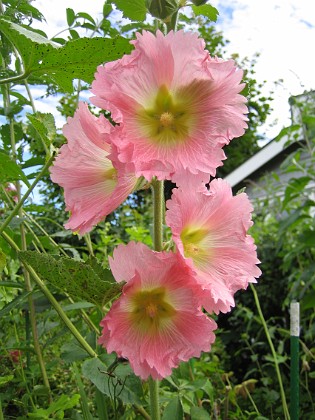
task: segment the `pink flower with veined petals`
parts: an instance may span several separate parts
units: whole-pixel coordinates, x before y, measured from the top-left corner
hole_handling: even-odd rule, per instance
[[[176,33],[172,31],[165,36],[159,31],[154,35],[145,31],[132,42],[136,48],[130,55],[126,55],[121,59],[98,67],[91,91],[95,96],[90,99],[92,103],[111,112],[113,120],[122,124],[124,135],[115,139],[119,148],[119,159],[123,162],[134,162],[137,176],[144,175],[149,181],[154,175],[161,179],[170,179],[174,173],[188,170],[192,174],[204,173],[214,175],[217,167],[222,165],[222,161],[225,157],[222,147],[235,137],[241,136],[247,126],[245,98],[239,94],[245,85],[240,82],[244,72],[237,70],[233,60],[226,61],[216,58],[211,58],[206,50],[204,41],[195,34],[180,30]]]
[[[134,189],[137,181],[134,173],[126,172],[126,168],[117,158],[116,146],[112,144],[112,139],[119,134],[120,128],[112,126],[108,120],[102,115],[98,118],[91,114],[86,104],[81,103],[73,118],[68,118],[67,124],[63,127],[63,132],[68,141],[61,149],[53,165],[50,169],[52,181],[64,188],[66,207],[71,213],[70,218],[64,227],[83,234],[89,231],[122,203]]]
[[[196,273],[195,278],[204,290],[201,299],[203,306],[210,312],[227,312],[234,303],[233,295],[237,290],[246,288],[249,282],[256,282],[255,278],[260,277],[261,271],[256,265],[259,261],[256,252],[256,247],[252,238],[247,232],[252,223],[251,218],[252,207],[245,192],[233,197],[231,188],[225,180],[216,179],[211,182],[209,192],[206,188],[197,190],[194,185],[187,183],[185,189],[173,189],[172,199],[167,201],[166,221],[172,232],[173,238],[179,252],[188,264]]]
[[[199,304],[193,291],[199,292],[199,287],[192,277],[190,269],[180,260],[176,254],[169,252],[154,252],[142,243],[131,242],[127,245],[119,245],[115,250],[113,256],[110,260],[110,266],[117,281],[126,281],[121,297],[115,301],[110,310],[101,323],[103,330],[99,342],[106,348],[109,353],[115,351],[119,357],[127,358],[134,372],[143,379],[147,379],[150,374],[153,379],[161,379],[171,374],[172,368],[177,367],[181,361],[186,361],[195,356],[200,356],[201,351],[208,351],[215,338],[213,331],[216,327],[216,323],[199,309]]]

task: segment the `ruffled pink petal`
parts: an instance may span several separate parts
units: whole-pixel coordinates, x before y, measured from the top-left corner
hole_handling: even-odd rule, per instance
[[[186,361],[195,356],[200,356],[201,351],[208,351],[215,338],[213,331],[216,327],[215,322],[209,318],[200,310],[198,297],[201,289],[196,283],[188,266],[176,254],[167,252],[159,253],[151,250],[141,243],[131,243],[126,246],[120,244],[115,251],[110,263],[114,275],[117,281],[124,279],[128,283],[124,286],[122,296],[113,304],[109,312],[100,324],[103,328],[102,335],[99,341],[109,352],[115,351],[118,355],[128,359],[135,373],[143,379],[147,379],[149,375],[154,379],[161,379],[171,374],[173,368],[177,367],[181,361]],[[162,319],[161,323],[155,330],[139,328],[139,323],[134,321],[133,314],[135,309],[134,298],[139,293],[149,293],[153,290],[162,290],[164,294],[164,300],[172,308],[168,317]]]
[[[98,119],[90,113],[86,104],[81,103],[73,118],[69,118],[63,130],[64,134],[67,139],[67,144],[63,145],[53,165],[50,169],[52,180],[64,188],[64,193],[66,208],[72,214],[64,227],[83,234],[89,231],[122,203],[133,190],[137,180],[134,173],[126,172],[124,166],[118,161],[116,148],[111,142],[114,136],[119,134],[119,127],[114,127],[102,116]]]
[[[202,301],[203,306],[210,312],[227,312],[234,303],[233,295],[237,290],[246,288],[249,282],[256,282],[255,278],[259,277],[261,273],[260,269],[255,265],[259,263],[253,239],[246,233],[252,224],[251,213],[253,209],[246,194],[242,193],[233,197],[231,188],[226,182],[220,179],[216,179],[211,182],[209,191],[200,189],[198,192],[193,185],[187,184],[185,188],[174,189],[172,199],[167,202],[166,223],[171,227],[173,239],[179,252],[187,263],[196,273],[196,280],[204,290]],[[190,231],[192,236],[188,237]]]
[[[231,139],[242,135],[246,127],[246,99],[239,94],[245,85],[240,83],[243,72],[237,69],[233,60],[225,61],[215,58],[211,58],[206,50],[204,41],[195,34],[182,31],[170,32],[165,36],[159,31],[154,35],[144,30],[133,42],[135,50],[121,59],[98,67],[92,87],[92,92],[95,96],[90,99],[92,103],[111,112],[115,121],[121,123],[123,134],[114,140],[119,148],[119,158],[123,163],[133,162],[137,176],[143,176],[150,181],[154,175],[161,179],[171,179],[177,172],[186,171],[196,174],[203,172],[214,176],[217,168],[225,157],[222,149]],[[162,140],[157,141],[155,131],[144,127],[148,124],[154,124],[139,117],[139,113],[145,116],[150,110],[158,121],[161,114],[155,114],[156,98],[161,89],[169,92],[174,104],[181,104],[184,114],[174,112],[175,124],[174,132],[179,133],[176,121],[179,115],[185,115],[184,124],[185,128],[179,138],[172,134],[172,141]]]

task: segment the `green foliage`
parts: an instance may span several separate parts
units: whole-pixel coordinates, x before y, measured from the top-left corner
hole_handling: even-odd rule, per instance
[[[110,370],[111,363],[105,363],[97,358],[93,358],[85,361],[82,366],[82,374],[88,379],[104,394],[112,398],[119,397],[125,404],[141,404],[142,391],[141,380],[131,372],[132,370],[129,365],[123,364],[119,364],[116,368],[114,372]],[[106,357],[107,360],[113,361],[113,357]]]
[[[41,420],[54,418],[59,419],[64,419],[64,412],[72,408],[78,404],[80,398],[80,394],[75,394],[71,397],[65,395],[61,395],[58,400],[54,402],[46,409],[41,408],[32,413],[28,413],[28,418],[43,419]]]
[[[167,406],[165,408],[163,413],[162,420],[182,420],[183,418],[183,409],[181,401],[179,397],[174,397],[176,398],[171,399]]]
[[[209,4],[202,4],[198,5],[195,1],[195,5],[192,5],[192,9],[196,17],[201,15],[206,17],[211,21],[216,22],[219,13],[217,9]]]
[[[117,7],[119,9],[123,12],[124,17],[129,18],[134,21],[144,21],[146,16],[147,10],[145,3],[145,0],[112,0],[112,1]]]
[[[117,37],[116,39],[96,38],[81,38],[68,42],[62,47],[39,34],[14,23],[2,19],[0,22],[0,29],[16,47],[20,54],[23,61],[24,71],[20,78],[26,78],[30,75],[45,75],[60,87],[64,92],[73,92],[72,80],[77,78],[89,83],[93,80],[95,70],[98,65],[107,61],[115,60],[131,50],[128,40],[122,37]]]
[[[30,185],[28,180],[24,173],[21,169],[19,165],[9,157],[6,153],[0,152],[0,181],[3,185],[4,184],[11,181],[21,180],[25,182],[25,184],[29,186]]]
[[[81,299],[102,306],[114,299],[121,293],[122,288],[122,284],[117,284],[110,270],[104,268],[93,258],[88,259],[85,263],[68,258],[39,253],[32,251],[19,252],[19,257],[21,261],[32,266],[41,277],[61,290],[66,290],[69,295],[74,299]]]

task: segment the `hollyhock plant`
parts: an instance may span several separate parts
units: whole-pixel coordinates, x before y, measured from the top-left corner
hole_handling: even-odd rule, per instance
[[[213,331],[216,327],[215,322],[204,314],[200,309],[196,297],[199,292],[199,287],[193,279],[191,270],[173,252],[155,252],[142,243],[131,242],[127,245],[119,245],[114,251],[113,256],[110,260],[110,266],[117,282],[126,281],[121,297],[115,301],[110,310],[100,324],[103,328],[99,343],[103,345],[109,353],[115,351],[119,357],[127,358],[134,372],[144,380],[150,376],[154,379],[161,379],[171,374],[172,368],[177,367],[181,361],[186,361],[195,356],[200,356],[201,351],[208,351],[215,338]]]
[[[173,239],[179,252],[187,263],[196,273],[195,278],[204,290],[201,299],[203,306],[210,312],[227,312],[234,304],[233,294],[238,290],[246,288],[249,282],[256,282],[255,278],[260,277],[261,271],[256,265],[259,261],[256,254],[256,249],[253,239],[247,232],[252,223],[251,218],[252,207],[245,192],[233,197],[231,188],[227,182],[221,179],[216,179],[211,182],[209,192],[206,188],[197,190],[193,184],[187,183],[185,190],[180,188],[174,189],[172,199],[167,201],[166,221],[172,232]]]
[[[73,118],[68,118],[67,124],[63,127],[63,132],[68,141],[62,146],[54,164],[50,169],[52,181],[64,188],[66,207],[71,213],[70,218],[64,227],[83,234],[89,231],[120,205],[135,188],[137,181],[134,172],[127,171],[125,166],[117,158],[117,148],[112,143],[113,138],[119,134],[120,128],[114,126],[102,115],[98,118],[91,114],[86,104],[81,102]]]
[[[137,39],[131,42],[135,47],[133,52],[116,61],[98,67],[91,90],[94,95],[90,101],[97,106],[110,111],[113,119],[122,125],[123,134],[113,140],[119,148],[119,159],[123,162],[134,162],[137,176],[144,175],[149,181],[154,175],[160,179],[171,179],[174,173],[186,171],[198,175],[202,173],[215,175],[216,169],[225,157],[222,147],[235,137],[243,135],[246,124],[246,100],[240,93],[245,85],[241,83],[243,72],[237,69],[233,60],[224,61],[220,59],[211,57],[205,49],[205,42],[196,34],[181,31],[171,32],[164,36],[159,30],[155,35],[145,31],[137,34]]]

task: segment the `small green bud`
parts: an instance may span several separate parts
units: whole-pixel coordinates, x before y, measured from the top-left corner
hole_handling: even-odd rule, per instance
[[[146,6],[150,14],[154,17],[164,20],[171,16],[177,11],[179,7],[178,0],[146,0]]]

